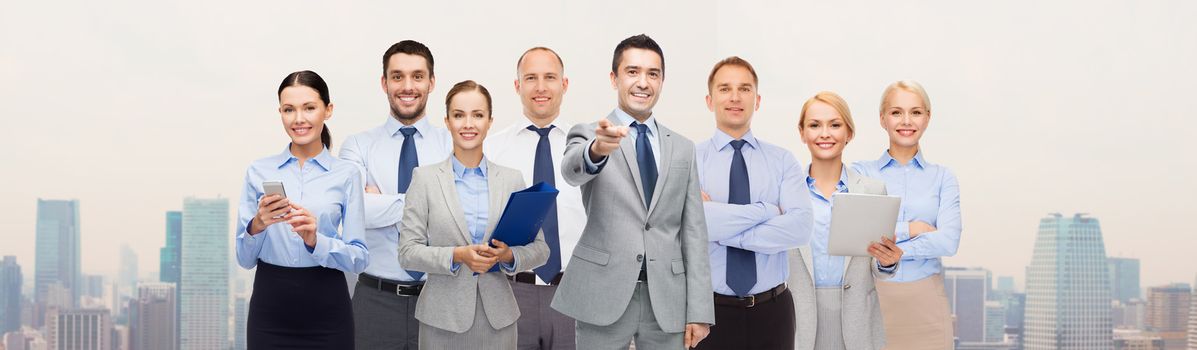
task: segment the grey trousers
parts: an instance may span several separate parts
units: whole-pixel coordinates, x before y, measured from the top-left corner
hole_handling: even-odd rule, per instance
[[[358,285],[353,294],[352,302],[355,330],[355,344],[357,350],[418,350],[419,323],[414,316],[418,296],[401,296],[376,289]]]
[[[517,322],[518,326],[518,350],[575,350],[575,320],[551,308],[550,305],[558,286],[544,285],[537,285],[512,281],[511,284],[521,315]]]
[[[627,307],[622,316],[613,325],[601,326],[576,321],[576,334],[577,348],[588,350],[607,350],[628,349],[631,341],[635,341],[636,349],[645,350],[667,349],[671,350],[682,349],[684,345],[684,332],[672,333],[666,333],[660,327],[654,314],[648,292],[647,284],[639,282]]]
[[[838,287],[834,288],[816,288],[817,323],[814,349],[819,350],[842,350],[846,348],[842,326],[842,298],[843,290]]]
[[[475,349],[516,350],[517,327],[516,323],[497,330],[492,327],[483,308],[480,292],[477,297],[473,325],[465,333],[456,333],[420,323],[419,330],[420,350],[458,350]]]

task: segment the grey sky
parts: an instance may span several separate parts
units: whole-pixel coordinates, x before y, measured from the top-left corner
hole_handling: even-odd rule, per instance
[[[475,79],[493,91],[497,129],[523,118],[512,85],[516,57],[529,46],[544,45],[556,49],[564,59],[571,84],[564,103],[564,117],[578,122],[598,119],[615,106],[608,78],[611,50],[623,37],[643,32],[655,37],[666,50],[666,79],[657,114],[661,121],[697,141],[711,136],[714,120],[703,104],[707,72],[717,59],[736,54],[757,65],[763,102],[754,122],[756,136],[791,149],[805,163],[809,156],[793,130],[801,103],[819,90],[835,90],[850,102],[860,133],[847,150],[847,160],[876,159],[887,143],[877,121],[878,96],[888,82],[913,77],[928,87],[934,114],[923,144],[927,160],[951,167],[960,179],[965,230],[958,256],[946,260],[948,265],[985,267],[1023,281],[1039,219],[1050,212],[1086,212],[1100,218],[1109,254],[1142,258],[1143,286],[1192,281],[1194,234],[1191,199],[1197,192],[1196,124],[1192,104],[1197,78],[1197,1],[933,1],[918,4],[707,0],[673,4],[647,2],[506,2],[457,6],[390,1],[350,5],[337,2],[186,2],[128,1],[6,2],[0,14],[0,103],[5,107],[0,212],[6,227],[0,233],[0,255],[16,255],[28,274],[32,274],[36,197],[81,199],[84,272],[115,273],[120,244],[127,242],[139,255],[142,271],[156,271],[166,210],[178,210],[185,195],[237,197],[249,161],[282,151],[287,141],[278,118],[275,90],[282,77],[295,70],[314,69],[328,80],[336,110],[329,125],[335,141],[383,122],[388,109],[378,84],[382,53],[391,43],[412,37],[429,45],[436,56],[437,87],[430,97],[429,116],[440,125],[445,91],[458,80]]]

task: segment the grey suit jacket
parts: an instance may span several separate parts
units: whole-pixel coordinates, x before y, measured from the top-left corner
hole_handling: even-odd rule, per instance
[[[400,229],[399,259],[401,264],[409,270],[425,272],[428,277],[417,303],[415,317],[427,325],[457,333],[464,333],[472,326],[475,316],[477,293],[481,293],[482,307],[491,325],[497,330],[517,322],[520,313],[509,283],[502,271],[476,275],[463,265],[455,273],[451,269],[453,247],[473,244],[455,185],[451,159],[440,163],[416,168],[406,196],[406,203]],[[489,191],[488,222],[484,242],[488,242],[512,192],[524,189],[525,184],[519,171],[487,161],[487,182]],[[511,246],[515,261],[515,271],[526,271],[542,265],[547,261],[550,252],[541,232],[528,246]]]
[[[602,326],[611,325],[623,314],[633,294],[643,258],[646,262],[650,300],[661,330],[670,333],[683,332],[686,323],[715,323],[706,228],[693,142],[665,127],[658,122],[660,148],[658,178],[650,206],[645,208],[633,137],[624,137],[619,149],[611,154],[596,174],[587,173],[585,160],[597,123],[578,124],[568,133],[566,150],[561,165],[562,176],[571,185],[580,186],[588,220],[551,305],[555,309],[582,322]],[[612,112],[607,119],[619,124],[618,118]]]
[[[847,349],[879,349],[884,346],[885,338],[882,316],[875,288],[874,279],[887,279],[893,276],[878,270],[876,259],[860,257],[846,257],[841,303],[842,303],[841,316],[844,342]],[[795,349],[804,350],[814,349],[817,325],[817,310],[813,274],[812,253],[808,245],[790,251],[788,255],[790,274],[787,283],[791,289],[795,307],[797,330],[795,334]],[[850,193],[886,194],[885,182],[862,176],[845,166],[847,173],[847,186]]]

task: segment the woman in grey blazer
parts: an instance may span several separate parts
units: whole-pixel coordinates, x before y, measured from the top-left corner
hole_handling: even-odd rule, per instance
[[[827,253],[833,194],[843,192],[885,194],[884,182],[861,176],[841,163],[843,150],[854,134],[854,125],[846,102],[833,92],[821,92],[805,102],[801,112],[798,129],[811,154],[811,162],[806,182],[812,202],[814,221],[813,234],[809,245],[790,252],[788,256],[791,271],[788,283],[793,291],[797,319],[795,349],[879,349],[884,345],[885,337],[874,279],[888,279],[896,270],[903,252],[892,240],[878,233],[879,241],[871,244],[868,251],[872,258],[833,256]]]
[[[453,138],[453,155],[444,162],[415,169],[408,191],[400,231],[399,258],[402,266],[429,274],[417,303],[415,316],[420,322],[419,342],[422,349],[516,349],[516,322],[520,313],[506,276],[538,267],[546,262],[549,251],[541,233],[527,246],[510,246],[490,237],[511,193],[525,188],[522,175],[516,170],[497,165],[485,159],[482,146],[492,120],[490,95],[484,87],[468,80],[455,85],[447,94],[445,122]],[[494,265],[500,265],[497,271],[488,273]]]

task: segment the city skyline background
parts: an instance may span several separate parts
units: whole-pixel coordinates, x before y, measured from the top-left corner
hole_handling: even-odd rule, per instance
[[[952,168],[961,182],[964,231],[958,256],[945,259],[945,265],[985,267],[996,276],[1013,276],[1022,290],[1040,218],[1050,213],[1087,212],[1100,219],[1108,256],[1140,258],[1142,287],[1194,281],[1190,248],[1196,242],[1188,201],[1197,191],[1197,159],[1183,151],[1197,149],[1197,122],[1186,108],[1197,80],[1197,27],[1187,22],[1197,14],[1197,3],[1178,0],[1155,2],[1041,2],[889,4],[852,4],[698,1],[684,5],[631,2],[568,4],[534,2],[479,4],[464,9],[429,3],[397,12],[388,1],[350,8],[343,4],[275,2],[247,3],[162,3],[140,0],[101,4],[87,2],[10,4],[0,17],[0,103],[9,108],[0,149],[10,150],[10,167],[0,182],[0,211],[9,226],[0,232],[0,255],[15,255],[27,280],[33,275],[37,199],[79,199],[83,274],[116,275],[123,244],[139,256],[139,275],[155,273],[165,234],[165,211],[182,210],[184,196],[228,198],[233,209],[249,161],[280,152],[288,141],[279,124],[275,91],[283,75],[310,68],[327,78],[336,110],[329,124],[336,145],[347,136],[383,123],[387,104],[378,86],[381,53],[393,42],[410,38],[429,44],[436,59],[437,86],[428,99],[428,118],[441,125],[444,92],[456,81],[472,78],[489,87],[495,99],[495,131],[523,118],[512,85],[515,61],[526,48],[543,44],[561,53],[571,85],[564,98],[563,118],[577,123],[595,120],[614,108],[615,97],[607,79],[612,48],[621,38],[644,32],[664,46],[667,77],[656,112],[662,122],[695,141],[709,138],[715,125],[702,100],[708,70],[720,58],[736,54],[752,62],[761,76],[762,105],[754,121],[754,133],[763,140],[784,146],[806,164],[810,157],[793,129],[803,100],[820,90],[834,90],[849,100],[859,133],[846,152],[846,161],[875,160],[887,145],[876,119],[877,100],[886,83],[912,77],[928,87],[934,116],[923,144],[927,160]]]

